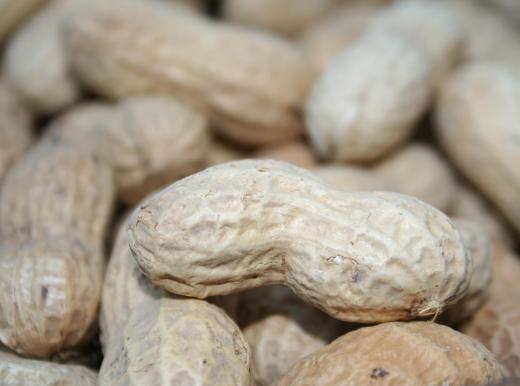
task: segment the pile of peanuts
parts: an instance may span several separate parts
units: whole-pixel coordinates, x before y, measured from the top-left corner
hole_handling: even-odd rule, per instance
[[[520,0],[0,0],[0,386],[207,386],[520,385],[520,123]]]

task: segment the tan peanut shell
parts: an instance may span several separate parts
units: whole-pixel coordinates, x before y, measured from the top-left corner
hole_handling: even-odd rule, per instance
[[[60,141],[43,141],[25,156],[6,176],[0,190],[0,239],[1,249],[3,298],[0,299],[0,338],[3,344],[24,355],[46,358],[57,351],[64,351],[81,343],[87,338],[96,315],[104,268],[102,249],[106,226],[111,212],[114,191],[110,169],[87,151],[77,148],[64,146]],[[13,303],[12,295],[20,299]]]
[[[391,385],[484,385],[504,380],[503,369],[490,352],[475,340],[448,327],[429,322],[416,322],[404,323],[394,322],[359,329],[343,336],[324,348],[300,361],[278,382],[275,386],[310,386]]]
[[[432,63],[433,80],[435,84],[443,80],[462,57],[464,38],[464,33],[456,14],[451,8],[440,1],[420,0],[401,0],[379,12],[369,26],[370,29],[378,29],[387,33],[398,32],[405,34],[418,46],[422,48],[428,55]]]
[[[502,212],[519,232],[520,230],[520,205],[518,199],[520,191],[520,117],[520,111],[517,107],[520,102],[520,77],[513,71],[499,65],[489,64],[475,64],[466,66],[451,77],[444,86],[437,110],[437,130],[442,144],[447,153],[468,179],[472,181]]]
[[[321,16],[337,2],[337,0],[224,0],[223,16],[230,21],[263,28],[271,30],[282,34],[295,35],[305,27]]]
[[[238,328],[224,312],[215,306],[201,300],[168,298],[164,292],[150,283],[138,269],[131,255],[126,235],[126,224],[123,224],[119,231],[108,269],[103,290],[101,320],[102,340],[104,344],[105,356],[100,373],[100,385],[137,385],[190,384],[244,386],[253,384],[249,373],[250,359],[249,348]]]
[[[492,246],[489,239],[481,227],[477,224],[467,220],[459,219],[453,219],[454,223],[461,235],[464,243],[472,258],[473,264],[470,285],[466,294],[460,301],[445,312],[442,316],[442,320],[449,324],[454,325],[471,317],[483,304],[487,300],[489,293],[489,288],[492,277]]]
[[[323,184],[309,172],[282,162],[245,160],[216,166],[188,177],[153,195],[136,209],[129,221],[129,238],[130,246],[141,269],[155,284],[176,294],[202,298],[273,284],[285,284],[303,299],[339,319],[368,322],[415,318],[434,314],[464,295],[470,280],[471,262],[458,233],[447,217],[437,210],[411,197],[393,193],[357,193],[340,191]]]
[[[20,25],[26,17],[48,1],[49,0],[0,0],[0,42],[4,41],[8,35]]]
[[[379,0],[350,0],[346,2],[341,2],[334,7],[324,16],[311,25],[302,33],[301,40],[306,55],[317,75],[321,73],[326,67],[329,62],[340,52],[349,45],[356,41],[366,30],[370,22],[382,5],[383,1]]]
[[[339,161],[370,161],[381,157],[401,143],[411,134],[414,125],[427,106],[431,91],[431,71],[430,58],[404,35],[382,31],[376,31],[365,34],[335,57],[320,76],[314,85],[307,102],[305,113],[306,128],[315,152],[323,159]]]
[[[0,80],[0,182],[11,166],[22,156],[32,143],[33,139],[31,124],[31,114],[21,102],[19,98],[7,84],[4,80]]]
[[[92,370],[82,366],[74,365],[60,364],[38,360],[26,359],[4,351],[0,351],[0,377],[3,386],[97,386],[97,374]]]
[[[506,226],[503,220],[495,209],[490,207],[488,203],[484,201],[482,197],[477,193],[467,186],[462,186],[457,189],[454,201],[449,211],[450,216],[457,217],[468,220],[478,224],[484,231],[494,244],[506,246],[511,246],[513,242],[511,232]]]
[[[302,134],[301,109],[310,81],[310,72],[301,49],[294,44],[270,34],[241,27],[214,22],[190,12],[175,12],[159,3],[128,2],[123,6],[83,13],[69,22],[64,37],[75,69],[85,83],[98,93],[113,98],[146,93],[173,94],[198,105],[210,114],[217,130],[230,139],[248,145],[261,145],[294,138]]]
[[[49,137],[62,139],[72,144],[89,148],[93,153],[98,155],[113,169],[119,195],[126,203],[136,203],[151,191],[201,169],[204,165],[210,140],[207,121],[203,115],[173,98],[154,96],[145,96],[125,99],[115,106],[100,103],[80,105],[54,122],[48,130]]]
[[[462,332],[466,333],[482,343],[490,350],[505,367],[507,376],[520,376],[520,307],[518,301],[520,294],[520,288],[518,279],[520,275],[520,264],[519,257],[510,251],[499,247],[493,255],[493,279],[488,300],[482,308],[466,323],[461,328]]]
[[[293,141],[275,145],[268,147],[259,149],[254,155],[254,158],[265,159],[272,159],[287,162],[297,166],[309,169],[318,166],[318,161],[308,146],[302,141]]]

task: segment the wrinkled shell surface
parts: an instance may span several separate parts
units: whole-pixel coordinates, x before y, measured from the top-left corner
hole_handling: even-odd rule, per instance
[[[127,385],[189,385],[194,384],[206,386],[217,385],[242,386],[254,386],[249,372],[250,360],[250,350],[239,329],[227,315],[217,307],[202,300],[164,298],[140,304],[131,314],[129,320],[116,339],[111,341],[105,360],[108,365],[100,375],[100,385],[120,386]]]
[[[30,112],[21,104],[19,99],[5,83],[4,81],[0,80],[0,182],[10,167],[20,158],[32,143],[31,120]]]
[[[481,308],[469,322],[462,326],[462,332],[471,336],[485,345],[506,368],[508,376],[520,376],[520,307],[518,301],[520,294],[520,285],[518,279],[520,275],[520,266],[519,257],[508,251],[499,249],[493,256],[493,278],[489,298],[485,305]]]
[[[322,386],[393,385],[482,385],[503,380],[504,376],[502,367],[486,349],[476,341],[448,327],[429,322],[412,322],[408,323],[388,323],[356,330],[345,335],[316,353],[298,362],[275,386]]]
[[[219,24],[191,13],[174,12],[159,3],[138,4],[129,2],[126,6],[82,14],[70,21],[65,35],[68,49],[75,69],[84,81],[94,90],[102,95],[114,98],[146,93],[174,94],[200,106],[210,114],[218,130],[230,139],[249,145],[262,145],[296,137],[302,133],[301,108],[310,82],[310,73],[301,50],[296,45],[270,34],[237,26]]]
[[[282,162],[245,160],[217,166],[183,179],[151,197],[140,205],[129,220],[129,239],[131,248],[141,269],[155,284],[177,294],[202,298],[213,295],[226,294],[264,285],[283,283],[293,289],[298,296],[339,319],[366,322],[414,318],[419,315],[432,315],[464,294],[470,281],[471,262],[458,233],[447,217],[437,210],[411,197],[393,193],[353,193],[339,191],[323,184],[309,172]]]
[[[388,152],[406,139],[411,133],[414,125],[426,108],[431,89],[431,68],[428,56],[413,45],[406,37],[396,33],[376,32],[366,34],[336,56],[327,67],[315,83],[308,99],[305,112],[306,128],[314,148],[318,155],[324,159],[342,161],[365,161],[377,159]]]
[[[520,122],[520,77],[502,66],[489,64],[474,64],[465,67],[452,76],[444,86],[437,113],[437,127],[443,147],[462,172],[484,193],[491,199],[520,233],[520,203],[518,199],[520,192]]]
[[[0,377],[3,386],[93,386],[97,386],[97,374],[93,371],[83,366],[60,364],[36,360],[22,358],[8,352],[0,351]]]

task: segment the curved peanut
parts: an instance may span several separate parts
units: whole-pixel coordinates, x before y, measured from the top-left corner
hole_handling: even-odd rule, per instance
[[[508,376],[520,376],[520,308],[518,301],[520,294],[520,288],[518,279],[520,275],[520,268],[519,257],[506,249],[498,248],[493,255],[493,279],[488,299],[484,306],[466,323],[461,328],[462,332],[466,333],[482,343],[493,353],[504,366]]]
[[[322,15],[338,0],[225,0],[223,10],[224,17],[229,20],[240,23],[268,29],[280,33],[291,35],[295,35],[314,20],[318,19]]]
[[[107,272],[103,293],[101,320],[101,326],[105,352],[105,356],[100,373],[100,385],[133,385],[156,384],[159,378],[162,384],[204,384],[248,386],[253,384],[249,373],[250,359],[250,350],[239,329],[218,307],[201,300],[168,298],[163,291],[155,287],[141,274],[131,256],[126,235],[126,226],[122,226],[119,231],[110,263]]]
[[[401,34],[376,31],[364,35],[334,58],[315,83],[308,99],[305,114],[307,131],[314,149],[319,156],[324,159],[340,161],[367,161],[376,159],[384,155],[406,139],[411,133],[417,120],[423,113],[427,106],[431,91],[431,71],[430,60],[427,55],[413,45],[411,41]]]
[[[503,381],[504,377],[503,369],[493,356],[478,342],[448,327],[428,322],[413,322],[409,323],[387,323],[359,329],[343,336],[316,353],[298,362],[275,386],[308,386],[312,385],[329,386],[341,386],[377,384],[392,385],[480,385]]]
[[[293,138],[302,134],[301,109],[310,79],[310,73],[301,51],[296,45],[275,36],[237,26],[216,23],[190,12],[175,12],[157,2],[153,6],[149,3],[128,2],[123,6],[83,13],[69,22],[65,37],[69,53],[75,69],[86,84],[97,93],[113,98],[146,93],[173,94],[200,106],[211,116],[217,130],[230,139],[249,145],[263,145]]]
[[[309,26],[304,32],[301,37],[301,41],[306,55],[312,66],[316,74],[320,74],[334,57],[345,48],[357,40],[366,30],[369,23],[377,12],[382,6],[383,0],[349,0],[349,1],[341,3],[331,9],[325,16]]]
[[[82,366],[61,364],[36,360],[22,358],[10,353],[0,350],[0,378],[4,386],[59,386],[63,385],[86,386],[97,386],[97,375],[94,371]]]
[[[482,192],[488,196],[516,228],[520,232],[520,205],[517,198],[520,193],[520,170],[517,166],[520,162],[520,111],[516,107],[520,100],[520,78],[513,72],[499,65],[485,64],[475,64],[466,66],[451,77],[446,83],[442,91],[437,113],[437,128],[443,147],[459,168]]]
[[[54,122],[48,130],[47,137],[58,138],[69,143],[88,148],[103,159],[113,170],[119,195],[127,203],[137,202],[154,189],[197,171],[203,167],[210,140],[207,121],[201,114],[172,98],[148,96],[125,99],[115,107],[105,104],[80,105]]]
[[[48,0],[0,0],[0,42],[4,41],[6,37],[22,23],[25,18],[41,6],[45,4]]]
[[[61,141],[42,141],[11,169],[1,186],[0,197],[0,259],[2,266],[2,286],[5,290],[0,300],[0,338],[3,344],[22,354],[38,357],[47,357],[57,351],[62,351],[80,344],[90,335],[92,324],[96,315],[104,268],[102,251],[105,229],[111,212],[114,192],[110,169],[84,149],[65,146]],[[17,297],[18,301],[13,303],[12,295]]]
[[[428,54],[432,62],[433,81],[436,86],[444,79],[461,58],[464,45],[464,33],[456,14],[450,7],[440,2],[425,0],[401,0],[381,11],[370,24],[369,28],[384,31],[388,33],[397,32],[403,33],[411,39]]]
[[[4,81],[0,81],[0,182],[8,170],[23,154],[32,143],[31,118],[30,114],[27,110],[21,103],[18,97]]]
[[[143,202],[129,220],[129,239],[131,248],[141,269],[157,285],[177,294],[202,298],[213,295],[226,294],[264,285],[283,283],[292,288],[297,295],[338,319],[366,322],[405,319],[434,314],[460,298],[465,292],[469,283],[470,261],[457,232],[447,217],[435,209],[411,197],[390,193],[353,193],[339,191],[323,184],[308,172],[281,162],[245,160],[213,167],[179,181]]]
[[[448,309],[442,316],[443,321],[449,324],[454,325],[469,318],[481,307],[488,297],[492,274],[492,264],[491,245],[490,240],[479,225],[470,221],[462,219],[452,219],[455,225],[461,234],[463,241],[471,256],[473,261],[473,269],[470,283],[467,293],[459,302]]]

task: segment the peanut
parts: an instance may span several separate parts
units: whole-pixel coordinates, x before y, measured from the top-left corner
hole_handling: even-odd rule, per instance
[[[0,182],[9,169],[25,152],[32,142],[31,117],[29,112],[20,101],[18,97],[4,81],[0,80]]]
[[[0,300],[0,340],[8,347],[22,354],[38,357],[47,357],[58,351],[63,351],[84,342],[90,334],[98,303],[104,267],[102,244],[108,219],[112,208],[113,193],[112,176],[108,167],[92,156],[90,152],[64,145],[58,141],[42,141],[11,169],[3,182],[0,193],[0,235],[3,296]],[[12,296],[18,300],[13,302]]]
[[[520,275],[520,264],[516,255],[504,248],[498,248],[493,255],[493,279],[488,300],[482,308],[466,323],[462,326],[461,330],[482,343],[496,356],[506,369],[506,376],[520,376],[520,308],[518,302],[520,291],[518,279]]]
[[[448,327],[428,322],[420,322],[402,323],[394,322],[363,328],[347,334],[315,353],[298,362],[275,386],[309,386],[313,385],[328,386],[366,385],[371,384],[400,385],[480,385],[503,381],[504,377],[503,368],[485,348],[476,341]]]
[[[247,385],[253,385],[249,372],[250,360],[249,348],[237,326],[218,307],[201,300],[168,298],[160,289],[153,287],[139,271],[131,256],[126,235],[126,224],[120,228],[107,273],[103,294],[101,325],[105,350],[105,355],[100,374],[100,385],[141,385],[156,384],[159,378],[162,384]]]
[[[306,111],[306,128],[315,151],[323,159],[339,161],[370,161],[381,157],[401,143],[410,135],[417,120],[425,111],[431,92],[431,70],[430,61],[426,54],[414,46],[410,40],[400,34],[375,31],[364,35],[334,58],[315,83],[307,102]]]
[[[447,217],[435,209],[411,197],[390,193],[365,193],[343,192],[324,185],[309,172],[281,162],[245,160],[213,167],[186,178],[157,193],[141,204],[129,220],[129,242],[138,264],[143,271],[155,284],[176,294],[202,298],[213,295],[226,294],[264,285],[285,283],[300,297],[336,318],[351,321],[375,322],[433,315],[464,295],[470,280],[471,262],[458,233]]]
[[[93,371],[83,366],[60,364],[22,358],[10,353],[0,350],[0,377],[3,386],[59,386],[63,385],[86,386],[97,386],[97,374]]]
[[[154,189],[197,171],[203,167],[210,140],[207,121],[201,114],[172,98],[147,96],[126,99],[114,107],[104,103],[81,105],[58,119],[48,130],[48,137],[60,139],[77,146],[87,147],[105,161],[113,170],[119,195],[126,203],[136,203]]]
[[[153,93],[174,94],[200,106],[211,116],[217,130],[224,136],[247,145],[262,145],[298,137],[303,131],[300,112],[310,79],[310,71],[304,59],[302,51],[296,45],[275,36],[246,28],[216,23],[190,12],[174,12],[168,7],[160,7],[160,3],[141,4],[137,2],[129,2],[123,7],[114,7],[82,14],[70,21],[66,29],[65,38],[74,68],[85,83],[98,93],[111,98],[118,98],[134,94]]]
[[[481,191],[487,195],[516,228],[520,232],[520,206],[517,198],[520,191],[520,170],[517,166],[520,162],[520,112],[516,107],[520,100],[520,78],[511,70],[499,65],[489,64],[473,64],[465,67],[452,76],[443,87],[437,113],[437,127],[441,142],[445,150],[460,169]]]

